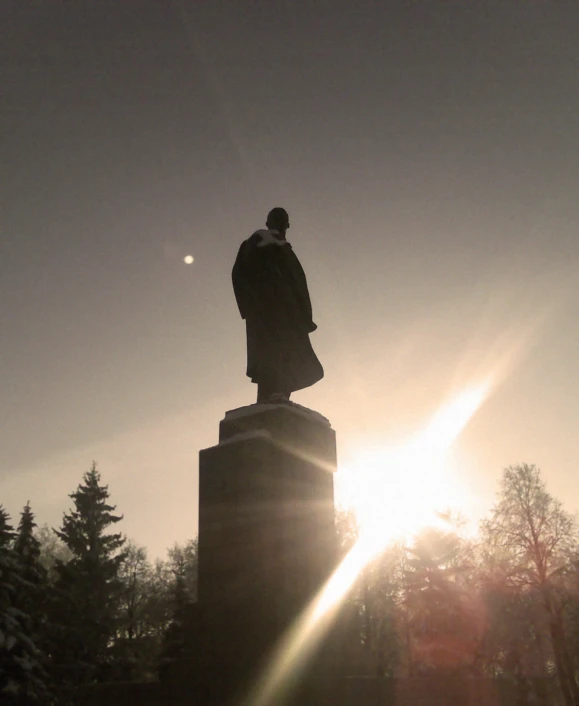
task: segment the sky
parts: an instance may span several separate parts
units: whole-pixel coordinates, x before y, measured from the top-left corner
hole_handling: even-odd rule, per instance
[[[348,464],[369,445],[387,448],[426,423],[442,404],[467,386],[490,380],[490,393],[453,446],[454,464],[471,500],[463,510],[476,518],[490,509],[503,467],[520,462],[537,463],[550,490],[571,511],[579,510],[579,331],[579,199],[578,4],[540,0],[349,1],[343,0],[211,0],[3,1],[0,16],[0,501],[15,518],[28,500],[39,523],[57,527],[74,491],[94,459],[123,518],[122,531],[155,556],[196,534],[198,450],[217,444],[218,426],[226,411],[255,402],[256,389],[245,376],[245,333],[231,289],[231,269],[240,243],[261,226],[270,207],[285,206],[293,224],[287,235],[306,271],[317,327],[311,341],[325,369],[325,379],[291,398],[327,416],[337,434],[339,463]],[[388,494],[387,470],[375,491]]]

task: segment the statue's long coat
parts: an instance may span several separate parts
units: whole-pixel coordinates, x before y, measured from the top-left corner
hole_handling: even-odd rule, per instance
[[[310,386],[323,377],[323,369],[312,348],[308,335],[317,328],[312,319],[312,309],[304,271],[290,244],[276,231],[260,230],[241,244],[232,273],[233,286],[241,317],[246,320],[247,338],[247,374],[254,382],[266,384],[271,390],[290,392]]]

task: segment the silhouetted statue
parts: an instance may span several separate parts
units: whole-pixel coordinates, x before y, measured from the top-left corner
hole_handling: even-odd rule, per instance
[[[285,236],[289,226],[289,216],[283,208],[273,208],[268,215],[266,222],[267,230],[259,230],[241,244],[232,273],[233,286],[241,317],[246,320],[247,342],[247,374],[258,387],[257,402],[289,400],[291,392],[313,385],[323,377],[323,369],[310,343],[309,336],[317,327],[312,318],[312,309],[304,270]]]

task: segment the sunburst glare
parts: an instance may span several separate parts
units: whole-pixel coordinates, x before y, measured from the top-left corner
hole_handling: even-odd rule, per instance
[[[377,550],[390,541],[416,533],[421,527],[437,523],[438,513],[449,508],[465,510],[470,500],[468,491],[456,472],[449,453],[451,445],[487,396],[491,384],[489,379],[481,384],[467,388],[436,412],[425,428],[404,443],[388,447],[378,445],[360,450],[354,459],[340,469],[338,479],[340,501],[355,512],[364,542],[375,545]]]
[[[380,447],[362,450],[353,463],[339,471],[349,482],[349,503],[356,513],[360,531],[359,538],[317,596],[294,624],[277,647],[268,670],[250,698],[251,706],[270,706],[280,700],[282,694],[296,678],[330,625],[337,609],[365,566],[392,540],[415,533],[422,527],[440,523],[438,512],[449,507],[463,509],[467,495],[449,469],[448,449],[489,394],[491,378],[475,386],[469,387],[440,408],[422,431],[396,449]]]

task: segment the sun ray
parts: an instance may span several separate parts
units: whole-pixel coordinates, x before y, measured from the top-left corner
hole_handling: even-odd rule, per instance
[[[402,529],[402,534],[416,531],[420,526],[439,524],[437,502],[447,499],[453,485],[444,482],[444,460],[449,448],[487,397],[491,387],[491,377],[481,383],[468,387],[437,411],[425,428],[408,442],[397,449],[366,449],[350,472],[356,474],[356,481],[366,487],[358,499],[358,518],[361,530],[359,538],[311,603],[296,620],[275,649],[268,668],[247,702],[253,706],[273,706],[299,677],[310,656],[326,634],[341,603],[363,569]],[[385,507],[386,497],[377,491],[381,488],[387,488],[391,502]],[[417,487],[417,476],[422,486]]]

